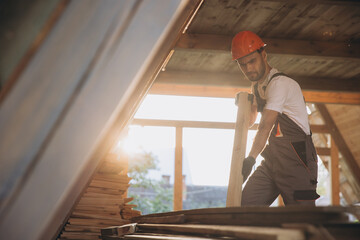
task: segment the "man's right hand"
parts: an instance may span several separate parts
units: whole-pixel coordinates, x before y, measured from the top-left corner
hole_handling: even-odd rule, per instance
[[[255,163],[255,159],[251,156],[248,156],[248,157],[244,159],[242,169],[243,181],[244,183],[250,174],[252,169],[252,168]]]

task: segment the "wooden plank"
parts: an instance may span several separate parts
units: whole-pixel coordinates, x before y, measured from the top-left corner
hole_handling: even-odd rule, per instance
[[[81,206],[80,208],[76,208],[74,211],[81,213],[90,214],[97,214],[103,216],[111,217],[116,216],[122,216],[122,209],[120,208],[110,208],[112,207],[101,208],[89,206]]]
[[[313,224],[331,223],[332,222],[340,223],[344,223],[348,222],[348,215],[341,213],[315,213],[309,212],[305,217],[303,213],[291,213],[290,215],[282,214],[259,213],[257,214],[238,214],[234,213],[224,214],[216,214],[206,215],[202,214],[196,215],[186,215],[186,223],[190,223],[197,224],[195,223],[208,224],[231,225],[254,226],[280,226],[285,223],[294,223],[303,222]]]
[[[114,195],[116,196],[109,194],[99,193],[85,192],[83,196],[81,197],[84,198],[88,198],[86,197],[93,198],[101,198],[110,199],[110,198],[115,200],[115,199],[125,202],[125,198],[124,200],[123,197],[119,195]]]
[[[178,214],[180,215],[173,216],[155,217],[145,217],[140,219],[137,223],[150,223],[157,224],[161,223],[172,224],[180,224],[185,223],[186,220],[186,216],[183,214]]]
[[[93,232],[100,233],[101,228],[100,227],[92,226],[81,226],[71,225],[69,224],[65,226],[65,231],[70,232]]]
[[[219,238],[204,237],[198,236],[193,236],[177,234],[176,235],[166,234],[153,234],[155,233],[145,234],[144,233],[142,234],[124,235],[124,238],[115,238],[118,239],[141,239],[160,240],[180,240],[184,239],[199,240],[219,240]]]
[[[123,205],[124,204],[118,205],[120,204],[100,204],[100,201],[99,204],[78,204],[74,207],[73,211],[99,211],[99,212],[103,211],[104,213],[107,212],[118,213]]]
[[[322,225],[318,226],[305,223],[293,223],[291,224],[284,224],[283,227],[289,229],[297,229],[302,230],[307,233],[307,236],[311,236],[311,238],[316,239],[318,239],[335,240],[335,239]]]
[[[227,129],[235,129],[235,123],[229,122],[215,122],[195,121],[189,121],[169,120],[148,119],[133,119],[132,123],[130,124],[145,126],[167,126],[176,127],[197,128],[208,128]]]
[[[84,237],[89,236],[97,236],[95,237],[99,236],[99,233],[95,232],[64,232],[62,235],[62,237],[72,238],[70,237],[75,236],[79,236],[83,235]]]
[[[149,93],[156,94],[186,96],[216,97],[227,98],[234,98],[237,92],[243,91],[250,92],[250,88],[223,87],[215,86],[207,86],[187,85],[165,84],[155,82],[151,89],[150,89]],[[334,92],[312,91],[302,91],[305,98],[306,102],[317,103],[328,103],[349,104],[353,104],[360,105],[360,94],[356,93],[346,92]]]
[[[126,224],[130,222],[129,220],[120,219],[116,220],[98,219],[92,219],[74,218],[70,218],[68,222],[72,225],[82,225],[91,226],[93,225],[103,227],[109,226],[120,225]]]
[[[344,223],[348,222],[348,217],[345,213],[327,212],[306,212],[306,216],[304,212],[272,213],[263,211],[265,212],[252,213],[248,212],[249,213],[224,213],[200,214],[185,214],[185,224],[199,224],[222,225],[229,225],[252,226],[280,226],[286,223],[306,223],[313,224],[336,223]],[[141,217],[137,217],[132,220],[137,221],[136,219],[141,219]]]
[[[86,190],[86,192],[98,193],[114,195],[120,195],[120,196],[124,194],[125,191],[124,190],[114,189],[103,187],[88,187]]]
[[[64,233],[64,235],[62,235],[60,239],[73,240],[98,240],[100,234],[89,234],[73,233]]]
[[[93,213],[86,213],[82,212],[74,211],[71,216],[71,218],[75,218],[92,219],[98,219],[109,220],[113,220],[117,221],[118,220],[122,221],[123,220],[120,215],[121,214],[110,216],[112,215],[105,215]]]
[[[135,199],[132,197],[130,198],[124,198],[124,203],[127,203],[132,201]]]
[[[314,124],[313,124],[310,126],[312,133],[330,133],[330,132],[326,125]]]
[[[130,185],[131,184],[126,184],[114,182],[110,181],[93,179],[90,183],[89,186],[94,187],[99,187],[99,188],[103,187],[113,189],[117,189],[126,191],[126,190]]]
[[[126,184],[128,184],[131,179],[132,178],[127,177],[127,175],[123,175],[109,174],[103,174],[99,173],[95,175],[93,179],[99,180],[102,181],[107,181],[119,183]]]
[[[266,49],[269,55],[274,54],[299,55],[304,56],[316,56],[338,58],[359,59],[360,55],[360,44],[356,43],[350,46],[345,43],[330,42],[322,41],[309,41],[303,40],[285,39],[263,38],[262,40],[267,44]],[[205,50],[222,51],[230,52],[231,43],[233,36],[202,34],[184,34],[177,43],[176,48],[181,49]]]
[[[318,155],[323,156],[330,156],[331,149],[330,148],[322,147],[316,147],[316,151]]]
[[[232,226],[210,225],[202,225],[198,224],[194,225],[188,224],[177,225],[165,224],[138,224],[137,226],[141,231],[148,232],[155,232],[159,231],[163,232],[184,234],[185,233],[190,234],[207,235],[214,236],[233,237],[243,239],[277,239],[281,240],[290,239],[299,240],[306,239],[303,231],[299,230],[294,230],[278,228],[260,227],[254,227]]]
[[[306,102],[317,103],[326,103],[347,104],[354,104],[359,105],[360,103],[360,94],[358,93],[342,92],[332,92],[312,91],[302,91]]]
[[[183,177],[182,172],[183,148],[182,142],[183,136],[183,130],[181,127],[177,127],[176,130],[176,136],[175,157],[175,161],[174,166],[175,170],[174,175],[174,198],[173,207],[174,211],[182,210],[182,206],[183,206],[182,202],[183,198]]]
[[[105,205],[109,206],[111,205],[115,205],[119,206],[124,204],[124,201],[121,199],[103,198],[96,198],[86,197],[82,197],[78,204],[79,206],[84,205],[94,206],[95,205]]]
[[[357,240],[359,240],[358,239],[360,235],[360,228],[358,223],[349,223],[347,224],[325,224],[324,227],[334,238],[335,239],[336,239]]]
[[[330,165],[331,193],[331,201],[332,205],[336,206],[340,205],[340,179],[339,160],[339,152],[335,142],[333,138],[331,138],[331,156]]]
[[[236,104],[238,107],[237,111],[237,115],[234,138],[234,142],[232,156],[229,181],[227,193],[226,207],[241,206],[242,186],[243,182],[243,177],[241,171],[243,163],[243,159],[245,158],[246,145],[249,125],[249,120],[251,108],[251,101],[249,98],[249,94],[245,92],[241,92],[237,94],[236,100]]]
[[[144,217],[154,217],[169,216],[181,214],[185,214],[187,217],[193,215],[201,215],[224,214],[232,213],[237,214],[265,214],[284,215],[301,214],[306,215],[312,213],[321,215],[322,214],[341,214],[347,212],[360,211],[360,207],[351,206],[349,207],[341,207],[337,206],[325,207],[320,206],[316,207],[306,207],[306,208],[299,206],[287,206],[286,208],[278,207],[246,207],[212,208],[197,209],[189,210],[175,211],[163,213],[156,213],[152,214],[144,215],[134,218],[134,222]]]
[[[123,173],[124,169],[124,167],[119,163],[121,162],[114,162],[104,161],[99,168],[98,172],[101,174],[101,173],[108,174],[116,174]]]
[[[331,136],[339,150],[340,151],[349,167],[350,172],[352,172],[354,179],[358,182],[356,183],[360,184],[360,168],[357,163],[352,153],[348,147],[345,141],[335,123],[324,104],[317,104],[316,107],[320,113],[325,123],[330,131]]]

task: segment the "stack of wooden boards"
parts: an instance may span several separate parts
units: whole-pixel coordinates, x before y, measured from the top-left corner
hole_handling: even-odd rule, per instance
[[[317,207],[290,206],[273,208],[265,207],[241,207],[198,209],[140,216],[132,219],[133,223],[117,227],[112,227],[101,229],[101,236],[102,240],[119,239],[225,239],[262,239],[323,240],[344,239],[348,240],[359,239],[360,233],[360,223],[349,220],[349,214],[358,216],[360,212],[359,207]]]
[[[137,205],[128,204],[133,198],[126,198],[126,193],[129,186],[130,179],[127,175],[127,171],[126,162],[120,162],[115,154],[108,154],[94,176],[78,202],[74,207],[66,225],[60,235],[59,239],[99,239],[100,233],[100,229],[105,227],[122,225],[130,222],[129,219],[133,217],[141,215],[141,212],[131,209]]]

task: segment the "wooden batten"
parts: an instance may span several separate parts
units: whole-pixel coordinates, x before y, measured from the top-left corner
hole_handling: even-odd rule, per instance
[[[250,112],[251,106],[251,102],[249,98],[249,94],[245,92],[241,92],[237,94],[236,101],[238,107],[237,114],[237,118],[235,127],[234,142],[231,164],[229,182],[227,195],[226,206],[229,207],[241,206],[242,187],[243,181],[243,177],[240,169],[242,169],[243,160],[245,156],[247,138],[249,123]]]
[[[340,205],[340,178],[339,159],[339,152],[334,140],[332,138],[331,140],[331,160],[330,165],[331,193],[331,203],[336,206]]]
[[[182,172],[182,168],[183,162],[182,164],[183,156],[182,147],[183,141],[183,128],[181,127],[177,127],[176,130],[176,136],[175,157],[175,163],[174,184],[174,198],[173,207],[174,211],[181,210],[182,210],[182,206],[183,196],[182,198],[183,192],[183,183],[182,179],[183,177]]]

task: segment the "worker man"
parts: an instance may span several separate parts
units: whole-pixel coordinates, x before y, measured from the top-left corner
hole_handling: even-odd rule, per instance
[[[312,141],[305,102],[300,87],[297,82],[269,65],[265,48],[266,44],[255,33],[248,31],[241,31],[232,39],[232,56],[246,77],[252,84],[252,91],[255,96],[251,109],[250,126],[254,123],[258,112],[263,113],[260,122],[250,153],[243,161],[242,174],[245,182],[251,172],[257,156],[261,154],[264,159],[248,180],[243,190],[241,205],[246,206],[253,205],[258,206],[263,205],[270,206],[280,193],[286,205],[310,205],[315,206],[315,200],[320,196],[316,193],[317,179],[317,154]]]

